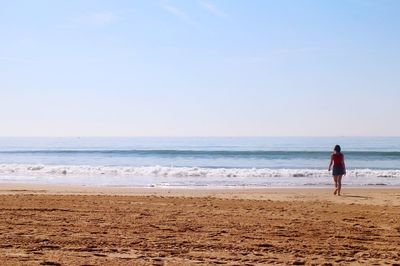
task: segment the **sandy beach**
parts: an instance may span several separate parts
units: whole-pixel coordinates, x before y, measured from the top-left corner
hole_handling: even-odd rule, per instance
[[[330,189],[186,189],[81,187],[3,184],[0,189],[1,227],[0,259],[3,265],[186,265],[200,264],[257,265],[279,264],[298,265],[373,265],[400,265],[400,189],[345,189],[341,197],[332,196]]]

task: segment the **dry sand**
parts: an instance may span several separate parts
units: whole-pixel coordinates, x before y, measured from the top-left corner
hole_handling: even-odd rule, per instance
[[[281,264],[296,265],[400,265],[400,189],[344,189],[341,197],[333,196],[331,189],[169,189],[99,188],[56,186],[13,185],[0,184],[0,265],[189,265],[198,264],[261,265]]]

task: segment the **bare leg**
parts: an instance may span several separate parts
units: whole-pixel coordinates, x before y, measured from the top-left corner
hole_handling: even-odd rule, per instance
[[[338,176],[337,177],[337,192],[340,197],[341,188],[342,184],[341,186],[342,176],[342,175]]]
[[[335,183],[335,186],[334,195],[336,195],[338,191],[338,176],[334,176],[333,178]]]

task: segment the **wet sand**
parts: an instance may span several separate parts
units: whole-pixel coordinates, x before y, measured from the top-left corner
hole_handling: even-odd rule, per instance
[[[0,260],[2,265],[189,265],[197,264],[260,265],[280,264],[303,265],[400,265],[400,189],[344,189],[341,197],[333,196],[330,189],[216,189],[98,188],[59,186],[0,184]]]

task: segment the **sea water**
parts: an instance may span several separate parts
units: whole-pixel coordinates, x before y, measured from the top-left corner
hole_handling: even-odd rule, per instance
[[[339,143],[345,156],[347,174],[342,181],[346,186],[400,186],[400,137],[251,137],[147,138],[73,138],[0,138],[0,182],[6,183],[14,182],[48,184],[68,184],[101,186],[202,187],[323,187],[332,185],[331,172],[327,171],[333,146]]]

